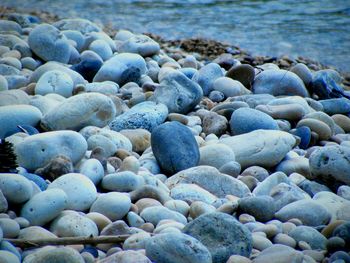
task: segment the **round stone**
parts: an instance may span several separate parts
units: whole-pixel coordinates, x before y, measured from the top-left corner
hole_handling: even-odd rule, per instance
[[[18,237],[19,239],[32,240],[41,239],[56,238],[57,236],[44,228],[39,226],[32,226],[28,227],[21,229],[19,234]]]
[[[82,163],[82,164],[79,168],[79,173],[84,175],[87,177],[96,185],[101,181],[104,175],[104,170],[103,166],[99,160],[92,158],[91,158]]]
[[[205,165],[212,166],[218,169],[227,163],[233,161],[235,161],[235,156],[233,152],[228,146],[221,144],[210,144],[199,148],[200,156],[199,165]]]
[[[307,88],[312,82],[312,73],[308,67],[304,64],[302,63],[298,63],[290,69],[290,71],[296,74],[304,83]]]
[[[201,68],[198,72],[195,73],[192,79],[200,85],[203,91],[203,95],[209,95],[209,94],[213,89],[213,82],[218,78],[223,77],[223,73],[221,68],[218,64],[214,63],[209,63]]]
[[[29,35],[28,39],[28,43],[32,51],[39,57],[45,61],[55,61],[63,63],[68,63],[70,56],[70,47],[68,43],[67,38],[55,27],[51,25],[47,24],[42,24],[37,26],[33,29]]]
[[[146,241],[146,256],[152,260],[156,262],[173,263],[198,262],[199,263],[212,262],[212,258],[210,253],[206,247],[201,243],[197,240],[191,236],[180,233],[167,233],[163,234],[157,235]]]
[[[132,151],[139,153],[143,153],[150,145],[151,133],[148,131],[144,129],[128,129],[124,130],[121,130],[120,133],[129,139],[132,144]]]
[[[256,130],[260,129],[269,130],[279,130],[278,126],[275,120],[267,114],[257,110],[249,108],[240,108],[233,112],[231,116],[230,123],[231,133],[234,135],[238,135],[250,132]]]
[[[266,222],[274,217],[275,212],[276,208],[275,207],[273,198],[269,196],[257,196],[255,197],[249,197],[241,198],[239,201],[239,210],[243,212],[251,215],[255,217],[256,220],[262,222]]]
[[[297,242],[304,241],[308,243],[311,247],[312,249],[317,250],[322,250],[326,248],[326,244],[327,240],[320,232],[315,229],[311,227],[305,226],[298,226],[294,229],[292,230],[287,234],[291,237]]]
[[[2,173],[0,173],[0,189],[5,198],[6,198],[7,202],[12,203],[18,204],[23,203],[30,199],[33,193],[33,188],[31,182],[23,176],[18,174]]]
[[[157,54],[160,50],[160,47],[158,43],[149,37],[145,35],[133,35],[122,43],[118,48],[118,51],[122,53],[123,52],[137,53],[144,57],[150,57]]]
[[[5,238],[16,238],[19,234],[20,230],[20,226],[19,225],[15,220],[8,218],[0,218],[0,227],[2,230],[4,239]]]
[[[66,208],[67,204],[67,195],[63,190],[59,189],[50,189],[39,193],[35,195],[22,207],[21,212],[21,216],[27,219],[33,227],[35,225],[40,226],[44,225],[49,222],[57,216]]]
[[[213,262],[221,262],[225,263],[232,254],[235,254],[248,257],[250,255],[252,248],[252,237],[250,231],[242,224],[237,221],[233,216],[218,212],[211,213],[202,215],[187,224],[183,230],[183,233],[187,234],[195,238],[203,244],[210,252],[212,256]]]
[[[69,173],[64,175],[63,175],[53,181],[48,187],[48,189],[61,189],[66,193],[67,197],[67,209],[70,209],[78,211],[83,211],[88,210],[97,197],[97,191],[95,186],[91,180],[82,174],[76,173]]]
[[[129,171],[122,171],[120,172],[106,175],[103,179],[101,185],[104,189],[120,192],[129,192],[137,189],[143,185],[144,183],[144,178],[141,176]]]
[[[55,93],[67,98],[71,96],[72,96],[73,86],[74,84],[71,78],[68,74],[58,70],[53,70],[45,73],[41,76],[37,83],[35,87],[35,94],[38,95],[45,95],[51,93]]]
[[[19,258],[14,254],[8,251],[4,250],[0,250],[0,258],[2,263],[19,263],[21,262]]]
[[[175,211],[173,211],[165,207],[161,206],[151,206],[151,207],[144,208],[140,214],[140,215],[146,222],[150,222],[154,225],[156,225],[162,220],[168,219],[185,224],[187,223],[187,219],[181,214]]]
[[[254,80],[255,75],[255,71],[253,67],[247,64],[241,64],[243,65],[238,65],[233,67],[227,71],[226,76],[233,79],[238,81],[244,85],[247,89],[250,89],[252,84]]]
[[[213,82],[213,87],[214,91],[218,91],[223,93],[225,97],[233,97],[251,93],[249,90],[244,87],[242,83],[236,80],[234,80],[228,77],[220,77]]]
[[[186,169],[197,165],[199,161],[199,151],[197,143],[193,135],[189,129],[185,126],[177,122],[170,122],[158,126],[152,133],[151,138],[151,144],[153,153],[163,171],[169,174],[173,174]]]
[[[23,263],[36,263],[57,262],[62,262],[79,263],[83,263],[85,262],[82,256],[75,249],[68,247],[44,247],[25,257]]]
[[[125,194],[116,192],[108,192],[110,193],[100,194],[96,200],[92,205],[90,209],[90,212],[97,212],[102,214],[109,218],[110,220],[114,221],[122,218],[127,214],[131,207],[131,201],[129,196]]]

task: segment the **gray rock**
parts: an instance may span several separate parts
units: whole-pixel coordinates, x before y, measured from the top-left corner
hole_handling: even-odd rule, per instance
[[[67,197],[67,204],[66,208],[78,211],[84,211],[88,210],[97,197],[97,191],[95,186],[92,181],[83,174],[75,173],[69,173],[59,177],[49,184],[48,189],[61,189],[66,193]]]
[[[217,197],[206,190],[195,184],[181,184],[181,183],[174,186],[171,190],[170,195],[173,199],[177,200],[181,200],[192,203],[192,202],[197,201],[201,201],[208,204],[212,204],[217,198]]]
[[[197,240],[191,236],[180,233],[167,233],[165,234],[161,234],[153,237],[146,242],[146,256],[152,260],[156,262],[173,263],[183,263],[187,262],[200,263],[211,263],[212,259],[211,255],[207,248],[201,243]]]
[[[70,56],[70,47],[65,36],[56,28],[48,24],[42,24],[37,26],[33,29],[29,35],[28,39],[28,43],[32,51],[39,57],[45,61],[56,61],[64,63],[68,63]]]
[[[294,73],[303,81],[305,86],[307,87],[311,84],[312,80],[312,73],[308,67],[304,64],[303,63],[299,63],[292,67],[290,71]]]
[[[260,129],[269,130],[280,130],[275,120],[267,114],[258,110],[253,109],[249,108],[241,108],[236,110],[235,110],[231,116],[230,123],[231,133],[234,135],[238,135],[251,132],[252,131]]]
[[[137,54],[127,53],[122,53],[114,56],[105,62],[94,77],[93,82],[100,82],[109,80],[117,83],[121,86],[129,82],[139,82],[141,75],[145,74],[147,70],[145,60],[141,56]]]
[[[236,160],[244,168],[255,165],[266,167],[272,167],[279,163],[285,156],[296,144],[296,139],[290,134],[282,131],[270,130],[257,130],[244,134],[220,139],[219,142],[228,146],[232,149],[235,154]]]
[[[186,114],[196,106],[200,101],[203,95],[203,92],[200,86],[195,82],[189,79],[183,74],[177,71],[173,71],[166,75],[161,81],[159,86],[157,86],[154,92],[153,99],[154,101],[165,104],[168,108],[170,113],[174,112]]]
[[[140,214],[140,215],[146,222],[150,222],[151,223],[155,226],[162,220],[169,219],[167,220],[172,220],[180,223],[185,224],[187,223],[187,219],[181,214],[175,211],[173,211],[165,207],[161,206],[151,206],[153,207],[148,207],[143,210]]]
[[[214,63],[209,63],[203,67],[197,72],[196,72],[192,78],[192,80],[198,83],[201,87],[203,91],[203,93],[206,97],[213,89],[213,82],[217,79],[224,76],[221,68],[218,64]]]
[[[0,213],[6,212],[8,208],[8,203],[4,195],[0,189]]]
[[[49,222],[55,218],[61,212],[67,207],[67,195],[63,190],[59,189],[50,189],[39,193],[33,196],[29,201],[25,203],[21,210],[21,217],[25,218],[29,221],[32,226],[41,226]]]
[[[12,105],[8,106],[4,106],[0,107],[0,123],[5,124],[0,126],[0,140],[11,135],[14,133],[18,132],[17,125],[26,125],[35,126],[39,123],[42,116],[41,112],[37,108],[33,106],[27,105]],[[0,95],[1,97],[1,92]]]
[[[320,147],[314,151],[312,153],[309,158],[310,169],[312,174],[317,177],[331,183],[335,180],[339,181],[348,185],[350,185],[350,178],[349,174],[350,164],[350,148],[343,146],[336,145],[334,146],[330,146]]]
[[[295,95],[303,97],[309,97],[309,94],[302,80],[294,73],[289,71],[283,70],[266,70],[256,76],[254,82],[252,90],[256,94],[270,94],[276,96],[288,95],[289,96]]]
[[[314,250],[325,250],[326,246],[327,238],[323,236],[320,232],[313,228],[308,226],[297,226],[297,227],[289,232],[288,235],[298,242],[303,241],[307,242],[311,247]]]
[[[195,238],[203,244],[210,252],[212,256],[213,262],[226,262],[232,254],[236,254],[249,257],[252,249],[252,237],[250,232],[244,225],[240,223],[232,216],[218,212],[211,213],[202,215],[187,224],[183,230],[183,233],[187,234]]]
[[[324,207],[313,200],[301,200],[294,202],[287,205],[274,214],[276,218],[284,222],[290,220],[288,219],[296,218],[302,221],[303,224],[307,226],[317,226],[324,225],[328,223],[331,217],[331,215]]]
[[[137,189],[143,185],[144,185],[144,178],[141,176],[134,173],[130,171],[122,171],[115,173],[106,175],[103,179],[101,185],[103,188],[108,190],[120,192],[129,192]]]
[[[41,125],[48,130],[65,130],[63,129],[79,130],[84,127],[89,125],[93,126],[102,127],[106,126],[116,115],[116,109],[112,99],[102,94],[96,93],[86,93],[84,94],[79,94],[67,99],[62,103],[51,110],[42,118]]]
[[[55,131],[53,132],[49,132],[33,135],[26,138],[20,143],[16,145],[15,150],[17,157],[18,164],[23,167],[30,170],[34,170],[38,168],[43,167],[53,158],[58,155],[66,155],[74,163],[76,163],[82,159],[87,149],[87,143],[83,136],[76,132],[72,131]]]
[[[124,52],[135,53],[139,54],[144,57],[150,57],[157,54],[160,50],[160,47],[158,43],[149,37],[145,35],[133,35],[122,43],[118,48],[118,51],[122,53]]]
[[[48,71],[41,76],[37,83],[35,87],[35,94],[44,95],[51,93],[55,93],[67,98],[68,97],[72,96],[73,88],[73,81],[70,76],[66,73],[58,70],[51,70],[53,71]]]
[[[216,168],[208,166],[199,166],[187,169],[176,174],[167,179],[165,183],[170,189],[174,188],[177,184],[196,184],[216,196],[222,198],[229,194],[234,196],[243,197],[249,195],[250,191],[248,187],[242,182],[228,175],[220,173]]]
[[[94,40],[89,46],[89,50],[93,51],[101,57],[104,61],[112,57],[113,53],[113,52],[110,46],[105,40],[101,39],[96,39],[98,40]]]
[[[176,121],[172,122],[168,122],[160,125],[153,130],[151,136],[151,143],[152,151],[158,163],[164,172],[168,174],[173,174],[197,165],[199,161],[199,150],[195,138],[188,127]]]
[[[2,173],[0,173],[0,189],[2,192],[7,201],[7,202],[12,203],[18,204],[23,203],[29,200],[32,196],[33,192],[33,188],[31,182],[23,176],[18,174]]]
[[[14,220],[9,218],[0,218],[0,227],[2,230],[4,239],[5,238],[16,238],[18,235],[20,231],[20,227],[18,223]]]
[[[101,29],[94,23],[86,19],[78,18],[72,18],[68,19],[63,19],[53,23],[54,26],[60,30],[75,30],[81,32],[83,35],[88,33],[101,31]]]
[[[23,92],[25,91],[14,89],[16,90],[8,90],[0,91],[0,106],[16,105],[21,104],[29,104],[29,101],[30,99],[27,93]]]
[[[235,156],[233,152],[228,146],[221,144],[210,144],[199,148],[200,154],[199,166],[200,165],[205,165],[212,166],[218,169],[224,165],[230,162],[235,161]]]
[[[239,199],[239,209],[242,213],[246,213],[251,215],[254,216],[257,221],[262,222],[266,222],[272,219],[273,218],[276,211],[276,206],[275,206],[273,198],[269,196],[259,196],[255,197],[247,197]]]
[[[82,164],[79,168],[79,172],[87,177],[96,185],[101,181],[104,175],[104,170],[103,166],[99,160],[92,158],[91,158],[82,163]]]
[[[274,203],[276,207],[276,211],[280,210],[282,208],[290,203],[300,200],[306,199],[310,199],[310,197],[303,191],[300,188],[293,184],[280,183],[272,188],[269,194],[274,199]]]
[[[75,249],[68,247],[44,247],[25,257],[23,263],[36,263],[57,262],[62,262],[79,263],[83,263],[85,262],[82,256]]]
[[[255,258],[253,262],[256,263],[267,263],[271,262],[272,258],[274,263],[287,263],[285,262],[302,263],[303,261],[303,253],[292,248],[288,246],[279,244],[276,244],[272,246],[259,253],[257,257]]]
[[[350,103],[349,99],[345,98],[337,98],[333,99],[319,100],[323,107],[323,111],[329,115],[340,114],[348,114],[350,111]]]
[[[119,131],[127,129],[137,129],[141,128],[146,130],[151,131],[157,126],[164,122],[168,114],[168,110],[166,106],[160,103],[158,104],[150,101],[146,101],[138,104],[134,106],[130,109],[121,115],[117,116],[109,125],[112,130]]]
[[[122,218],[129,212],[131,205],[131,201],[129,196],[125,194],[116,192],[108,192],[110,193],[100,194],[96,200],[92,205],[90,209],[90,212],[97,212],[102,214],[109,218],[110,220],[114,221]]]
[[[14,254],[8,251],[4,250],[0,250],[0,258],[3,263],[19,263],[21,262],[19,258]]]

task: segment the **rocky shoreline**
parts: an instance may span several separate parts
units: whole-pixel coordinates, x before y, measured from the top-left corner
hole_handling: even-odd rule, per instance
[[[0,258],[2,262],[73,262],[167,262],[174,263],[197,262],[257,263],[276,262],[350,262],[350,105],[349,78],[316,62],[301,58],[294,60],[289,58],[253,57],[239,48],[209,40],[197,39],[166,41],[155,35],[137,35],[125,30],[113,31],[83,19],[60,19],[50,14],[19,14],[10,9],[0,8]],[[36,247],[44,239],[42,246]]]

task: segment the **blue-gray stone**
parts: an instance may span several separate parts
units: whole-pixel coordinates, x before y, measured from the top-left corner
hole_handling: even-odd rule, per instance
[[[330,192],[331,191],[327,186],[314,181],[311,181],[306,179],[297,186],[307,193],[312,197],[319,192],[326,191]]]
[[[335,98],[333,99],[319,100],[323,107],[323,111],[329,115],[340,114],[346,114],[350,112],[350,100],[346,98]]]
[[[313,250],[324,250],[326,247],[327,238],[323,236],[320,232],[313,228],[308,226],[298,226],[292,230],[287,234],[291,237],[297,242],[301,241],[305,241],[306,242],[310,245]]]
[[[164,122],[168,114],[168,109],[164,104],[152,102],[151,101],[147,101],[138,104],[134,106],[130,109],[121,115],[117,116],[109,125],[112,130],[116,131],[120,131],[126,129],[138,129],[140,128],[145,129],[151,132],[153,129]]]
[[[332,70],[320,70],[314,74],[312,81],[312,89],[315,94],[320,98],[318,99],[323,99],[340,98],[345,97],[349,98],[347,94],[345,94],[344,89],[340,86],[341,84],[341,77],[336,71]]]
[[[249,257],[252,250],[252,237],[250,231],[244,225],[239,222],[232,216],[224,213],[215,212],[213,213],[205,214],[198,217],[186,225],[183,230],[183,233],[187,234],[195,238],[203,244],[210,252],[212,256],[213,262],[221,263],[225,263],[231,255],[235,254],[247,257]]]
[[[192,68],[182,68],[177,71],[179,71],[183,73],[185,75],[190,79],[192,79],[194,75],[197,71],[196,69]]]
[[[29,35],[28,40],[29,45],[33,52],[44,61],[56,61],[64,63],[68,63],[70,56],[70,46],[68,43],[67,39],[58,29],[51,25],[47,24],[42,24],[37,26],[33,29]]]
[[[71,69],[77,72],[83,76],[87,81],[91,82],[98,71],[102,66],[103,64],[103,60],[94,52],[89,50],[85,50],[81,55],[80,58],[80,62],[74,65],[72,65]]]
[[[155,55],[160,51],[160,47],[158,43],[149,37],[145,35],[133,35],[122,43],[118,48],[118,51],[122,53],[124,52],[135,53],[139,54],[144,57],[149,57]]]
[[[337,236],[343,239],[349,248],[350,244],[350,223],[349,221],[342,224],[335,228],[333,232],[333,236]]]
[[[284,95],[291,96],[295,95],[303,97],[309,97],[309,94],[302,80],[294,73],[289,71],[283,70],[265,70],[256,76],[254,82],[252,89],[254,94],[270,94],[274,96],[282,96]]]
[[[165,76],[161,81],[159,86],[154,90],[153,100],[159,103],[163,103],[167,106],[170,113],[181,113],[186,114],[196,106],[200,101],[203,95],[203,92],[200,86],[195,82],[189,79],[183,74],[177,71],[173,71]]]
[[[151,145],[153,153],[163,171],[169,174],[173,174],[197,165],[200,157],[199,150],[196,140],[189,128],[178,122],[169,122],[158,126],[152,131],[151,138]]]
[[[203,91],[203,94],[207,96],[213,89],[213,85],[212,85],[215,80],[220,77],[223,77],[224,75],[221,68],[218,64],[214,63],[209,63],[203,67],[197,72],[196,72],[192,78],[192,80],[198,83],[201,87]]]
[[[42,191],[46,190],[48,186],[48,184],[43,178],[38,175],[30,173],[24,172],[26,173],[20,174],[22,175],[29,180],[34,182]]]
[[[298,146],[302,149],[307,149],[311,139],[311,130],[309,127],[305,126],[301,126],[292,131],[290,131],[292,134],[297,136],[300,138],[300,142]]]
[[[0,244],[0,250],[3,251],[7,251],[15,255],[21,262],[22,258],[21,254],[14,245],[13,246],[10,242],[6,241],[2,241]],[[0,257],[1,259],[1,255]]]
[[[230,122],[231,132],[233,135],[237,135],[247,133],[256,130],[260,129],[269,130],[279,130],[278,124],[272,117],[265,113],[254,109],[248,108],[240,108],[233,112],[231,116]]]
[[[266,222],[272,219],[273,218],[276,211],[276,209],[273,198],[269,196],[255,196],[257,197],[251,196],[253,197],[247,197],[239,199],[239,209],[242,213],[246,213],[251,215],[255,217],[256,220],[260,222]]]
[[[180,233],[166,233],[157,235],[146,241],[146,256],[153,261],[157,262],[168,263],[185,263],[189,262],[196,263],[211,263],[212,259],[211,255],[207,248],[201,243],[197,240],[191,236]]]
[[[178,212],[174,211],[162,206],[151,206],[153,207],[148,207],[142,210],[142,211],[140,215],[146,222],[150,222],[151,223],[155,226],[162,220],[168,219],[169,220],[173,220],[180,223],[185,224],[187,224],[187,218]]]
[[[70,19],[63,19],[53,23],[53,27],[54,26],[60,30],[76,30],[82,33],[83,35],[88,33],[101,31],[101,29],[94,23],[86,19],[76,18],[72,18]]]

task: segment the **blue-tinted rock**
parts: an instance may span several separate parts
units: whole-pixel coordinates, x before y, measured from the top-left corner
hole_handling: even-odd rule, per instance
[[[162,220],[172,220],[180,223],[185,224],[187,223],[187,219],[181,214],[179,212],[173,211],[165,207],[161,206],[151,206],[153,207],[148,207],[142,210],[142,211],[140,215],[146,222],[150,222],[151,223],[155,226]]]
[[[194,81],[198,83],[201,87],[203,91],[203,94],[207,96],[213,89],[213,83],[217,78],[222,77],[223,77],[223,73],[221,68],[218,64],[214,63],[210,63],[201,68],[198,72],[195,73],[192,79]]]
[[[262,222],[266,222],[270,220],[274,217],[276,210],[273,198],[269,196],[258,196],[256,197],[249,197],[241,198],[239,201],[239,208],[242,213],[246,213],[251,215],[254,216],[257,221]]]
[[[15,255],[18,259],[20,262],[22,259],[22,258],[21,254],[14,245],[11,245],[13,244],[7,241],[2,241],[0,244],[0,251],[6,251],[10,252]],[[1,259],[1,254],[0,257]],[[12,263],[12,261],[10,262]]]
[[[279,130],[278,125],[274,119],[267,114],[257,110],[249,108],[240,108],[233,112],[231,116],[230,122],[231,132],[234,135],[238,135],[250,132],[256,130],[260,129],[269,130]]]
[[[98,71],[102,66],[103,64],[103,60],[94,52],[89,50],[85,50],[81,55],[80,58],[80,62],[74,65],[72,65],[71,69],[81,74],[87,81],[91,82]]]
[[[110,80],[122,85],[129,82],[139,82],[141,75],[145,74],[147,70],[145,60],[140,55],[131,53],[122,53],[113,57],[106,61],[96,74],[92,81],[97,82],[101,82],[106,80]]]
[[[106,175],[102,180],[101,186],[105,189],[120,192],[129,192],[135,190],[140,187],[144,184],[144,180],[142,176],[136,174],[130,171],[123,171],[115,173]]]
[[[36,107],[28,105],[13,105],[9,106],[4,106],[0,107],[0,140],[17,132],[18,132],[18,125],[27,125],[36,126],[39,122],[42,117],[42,113]]]
[[[345,262],[346,263],[350,263],[350,256],[347,252],[343,251],[337,251],[333,253],[329,258],[329,262],[336,263],[341,263]]]
[[[296,130],[291,131],[292,134],[297,136],[301,139],[299,145],[300,148],[303,149],[307,149],[311,139],[311,130],[309,127],[305,126],[301,126],[295,129]]]
[[[196,106],[200,101],[203,95],[201,87],[196,83],[177,71],[173,71],[165,76],[161,81],[159,86],[155,89],[153,98],[156,102],[165,104],[167,106],[170,113],[181,113],[186,114]]]
[[[16,204],[23,203],[30,199],[33,193],[33,187],[30,181],[23,176],[18,174],[2,173],[0,173],[0,189],[2,192],[7,201],[7,202]]]
[[[336,98],[334,99],[330,99],[322,100],[318,101],[322,104],[323,108],[323,111],[329,115],[340,114],[346,114],[350,113],[350,100],[346,98]]]
[[[333,234],[333,236],[337,236],[343,239],[349,248],[350,240],[350,222],[345,222],[345,223],[340,225],[334,229]]]
[[[23,262],[26,263],[36,263],[57,262],[62,262],[79,263],[83,263],[85,262],[83,258],[79,253],[79,252],[72,248],[68,247],[43,247],[30,254],[25,258]]]
[[[302,80],[294,73],[289,71],[283,70],[265,70],[256,76],[252,89],[254,94],[270,94],[276,96],[288,95],[289,96],[295,95],[303,97],[309,97],[309,94]]]
[[[56,61],[64,63],[68,63],[70,56],[70,47],[65,36],[55,27],[47,24],[42,24],[37,26],[33,29],[29,35],[28,42],[30,47],[35,54],[39,57],[45,61]]]
[[[22,34],[22,30],[21,26],[17,23],[13,21],[4,20],[0,20],[0,32],[5,33],[11,33],[16,32],[20,34]]]
[[[29,221],[32,226],[36,225],[37,226],[42,226],[47,223],[54,219],[61,212],[67,207],[67,195],[63,190],[59,189],[50,189],[39,193],[33,196],[29,201],[25,203],[21,210],[21,217],[25,218]]]
[[[291,237],[297,242],[301,241],[305,241],[306,242],[310,245],[313,250],[324,250],[326,247],[327,238],[323,236],[320,232],[313,228],[308,226],[298,226],[292,230],[287,234]]]
[[[297,186],[307,193],[312,197],[319,192],[326,191],[331,191],[327,186],[314,181],[306,180],[303,181]]]
[[[139,54],[144,57],[148,57],[152,56],[156,54],[160,51],[160,47],[159,44],[149,37],[145,35],[133,35],[125,41],[118,47],[118,51],[122,53],[124,52],[135,53]]]
[[[173,174],[197,165],[199,161],[199,151],[197,143],[191,131],[187,127],[182,124],[178,122],[171,122],[160,125],[153,130],[151,136],[151,145],[153,153],[163,171],[169,174]]]
[[[25,91],[14,89],[16,90],[8,90],[0,91],[0,106],[6,106],[24,104],[29,104],[30,98],[27,93],[23,92]]]
[[[320,70],[314,74],[312,81],[312,89],[315,94],[320,98],[318,99],[323,99],[340,98],[345,97],[349,98],[344,92],[343,88],[340,86],[341,82],[341,78],[340,76],[336,71],[332,70]]]
[[[310,197],[298,187],[294,184],[280,183],[271,189],[270,193],[269,193],[272,198],[273,198],[276,209],[276,211],[280,210],[280,209],[289,204],[296,201],[306,199],[310,199]]]
[[[83,136],[76,132],[72,131],[56,131],[54,132],[49,132],[33,135],[26,138],[20,143],[16,145],[15,150],[17,157],[18,164],[23,167],[30,170],[34,170],[45,166],[50,160],[58,155],[64,155],[70,158],[74,164],[82,159],[87,149],[87,143]]]
[[[60,31],[66,36],[67,39],[72,40],[74,41],[76,45],[75,44],[76,49],[80,52],[84,46],[85,44],[85,38],[82,33],[76,30],[62,30],[64,31]]]
[[[69,75],[68,74],[58,70],[53,70],[47,72],[41,76],[37,83],[35,87],[35,94],[38,95],[45,95],[51,93],[59,94],[60,95],[67,98],[71,96],[72,96],[73,88],[73,81]]]
[[[196,69],[192,68],[182,68],[178,70],[183,73],[187,78],[192,79],[194,75],[197,71]]]
[[[7,263],[19,263],[21,262],[16,255],[8,251],[4,250],[0,250],[0,257],[2,261],[2,262]]]
[[[225,263],[231,255],[236,254],[249,257],[252,249],[252,237],[250,231],[242,224],[237,221],[233,216],[218,212],[205,214],[198,217],[186,225],[182,232],[195,238],[203,244],[210,252],[212,256],[213,262]]]
[[[180,233],[166,233],[155,236],[150,239],[146,241],[146,256],[152,260],[156,262],[171,263],[184,263],[188,262],[197,263],[211,263],[212,261],[211,255],[207,248],[201,243],[197,240],[191,236]]]
[[[112,130],[116,131],[120,131],[126,129],[137,129],[141,128],[146,130],[151,131],[156,127],[164,122],[168,114],[168,109],[164,104],[158,103],[158,104],[150,101],[146,101],[138,104],[134,106],[130,109],[121,115],[117,116],[109,125]]]
[[[80,31],[83,35],[87,33],[94,32],[98,32],[102,30],[94,23],[86,19],[76,18],[72,18],[70,19],[63,19],[56,22],[53,25],[60,30],[75,30]]]
[[[312,82],[312,77],[313,79],[312,73],[308,67],[304,64],[302,63],[298,63],[290,69],[290,71],[296,74],[304,83],[306,87],[310,87],[309,86]]]
[[[35,174],[29,173],[23,173],[22,175],[29,180],[32,181],[43,191],[47,189],[48,183],[41,177]]]
[[[96,39],[98,40],[94,40],[89,46],[89,49],[99,55],[104,61],[110,58],[113,54],[113,52],[111,48],[107,42],[101,39]]]

